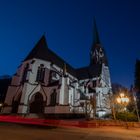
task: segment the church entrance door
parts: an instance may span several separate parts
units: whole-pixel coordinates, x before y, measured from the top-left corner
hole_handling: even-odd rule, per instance
[[[38,92],[38,93],[35,94],[34,101],[33,100],[30,104],[30,113],[35,113],[39,114],[44,112],[44,103],[42,94]]]

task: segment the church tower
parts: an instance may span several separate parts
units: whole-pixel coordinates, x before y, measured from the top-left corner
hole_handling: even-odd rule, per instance
[[[94,36],[91,48],[90,55],[90,59],[89,72],[91,76],[95,81],[96,78],[96,84],[95,88],[96,94],[96,100],[97,100],[96,104],[97,108],[96,108],[98,116],[101,117],[108,113],[110,113],[111,109],[110,111],[109,97],[111,93],[111,84],[109,68],[107,59],[106,54],[104,48],[103,48],[100,40],[99,35],[97,28],[95,18],[94,21],[94,29],[93,36]]]
[[[93,36],[94,36],[92,45],[90,55],[90,65],[101,64],[103,63],[107,66],[108,65],[106,55],[104,50],[101,45],[101,42],[100,41],[98,32],[95,19],[94,20],[94,27]]]

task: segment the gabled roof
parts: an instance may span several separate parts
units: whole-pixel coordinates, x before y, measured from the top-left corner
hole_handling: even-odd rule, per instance
[[[25,61],[35,58],[36,58],[52,62],[52,64],[54,64],[58,66],[63,69],[65,63],[67,70],[71,75],[76,76],[76,74],[75,69],[66,62],[60,57],[55,53],[49,49],[44,35],[43,35],[35,46],[31,51],[29,54],[24,60]]]
[[[34,58],[36,58],[43,59],[43,61],[46,57],[46,53],[48,49],[48,46],[46,42],[45,36],[43,35],[32,50],[31,51],[25,59],[24,61]]]

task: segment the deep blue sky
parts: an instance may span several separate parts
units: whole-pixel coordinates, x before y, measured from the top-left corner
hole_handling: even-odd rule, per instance
[[[89,53],[93,38],[93,18],[96,17],[96,21],[100,37],[102,44],[105,49],[107,54],[110,67],[111,78],[112,82],[116,82],[128,87],[133,83],[134,75],[134,70],[135,62],[136,58],[140,58],[140,0],[0,0],[0,75],[8,74],[10,75],[14,74],[17,68],[21,62],[27,55],[45,31],[45,34],[49,48],[50,48],[64,59],[73,66],[77,68],[89,64]]]

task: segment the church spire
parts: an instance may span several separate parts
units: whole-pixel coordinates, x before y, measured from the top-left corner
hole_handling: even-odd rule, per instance
[[[94,38],[93,36],[93,42],[91,47],[90,56],[90,65],[99,64],[105,63],[103,64],[108,65],[107,62],[107,60],[104,49],[102,48],[101,43],[100,41],[98,32],[95,18],[94,17],[94,21],[93,28],[94,26],[93,34]]]
[[[93,31],[94,29],[93,34],[94,38],[93,39],[93,44],[100,44],[100,41],[98,32],[95,18],[94,18]]]

